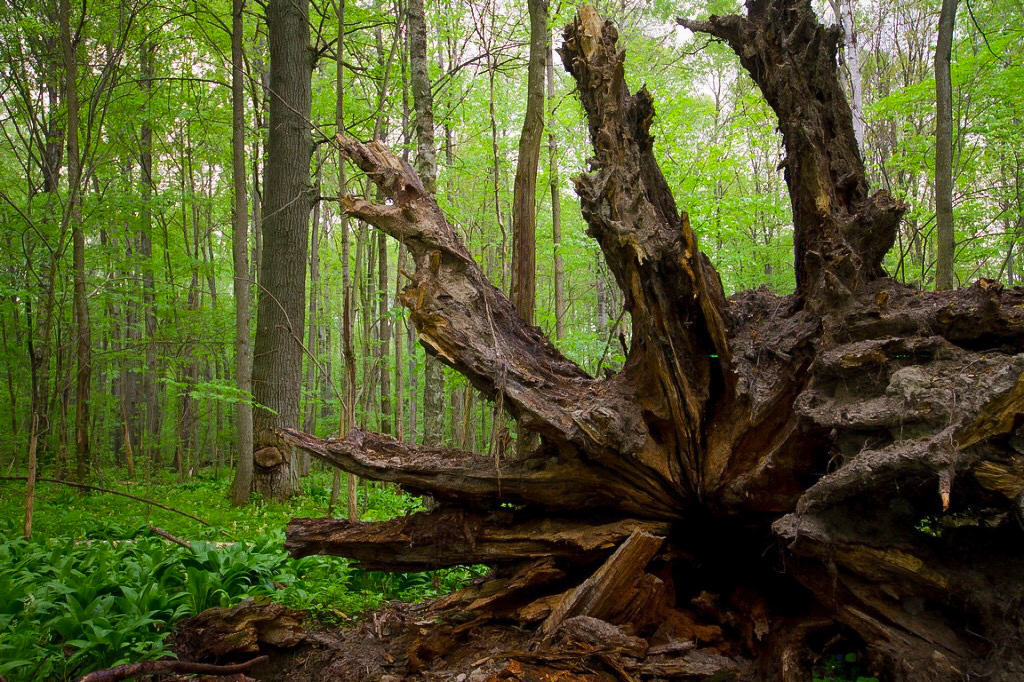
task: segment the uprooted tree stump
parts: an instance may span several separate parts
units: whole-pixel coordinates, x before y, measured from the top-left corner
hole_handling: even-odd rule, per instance
[[[434,510],[381,524],[298,518],[289,525],[287,547],[295,554],[338,553],[378,569],[407,570],[486,562],[497,567],[494,579],[447,598],[470,617],[530,625],[532,644],[515,660],[552,660],[575,651],[599,657],[614,674],[667,678],[729,673],[765,679],[808,680],[809,652],[830,646],[866,651],[873,667],[894,680],[1022,679],[1024,673],[1022,509],[1024,505],[1024,292],[984,280],[965,290],[930,294],[896,283],[881,268],[905,206],[884,191],[871,194],[836,71],[837,29],[820,26],[808,0],[748,0],[748,15],[679,22],[731,44],[778,116],[786,153],[784,170],[793,205],[797,292],[786,298],[756,290],[725,299],[718,275],[677,206],[652,152],[652,99],[645,89],[629,94],[615,28],[586,6],[565,32],[562,59],[578,85],[594,149],[593,172],[575,179],[584,217],[622,291],[633,327],[624,368],[612,377],[591,377],[517,316],[510,301],[488,282],[412,169],[378,143],[337,138],[342,150],[388,197],[386,205],[345,197],[344,210],[403,242],[415,258],[416,270],[402,297],[426,350],[460,372],[541,440],[531,456],[498,464],[471,453],[408,444],[365,431],[327,442],[290,430],[287,439],[343,470],[436,498]]]

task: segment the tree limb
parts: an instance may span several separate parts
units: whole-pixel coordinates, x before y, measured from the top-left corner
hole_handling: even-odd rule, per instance
[[[141,676],[162,673],[195,674],[221,676],[238,674],[247,671],[252,668],[269,662],[270,656],[263,655],[243,663],[224,665],[207,664],[188,661],[172,660],[147,661],[119,666],[90,673],[80,678],[78,682],[115,682]]]
[[[458,565],[499,564],[549,557],[561,558],[575,564],[599,558],[634,533],[665,534],[671,526],[667,522],[626,519],[599,520],[545,515],[541,517],[507,509],[486,513],[441,507],[434,510],[384,522],[353,522],[341,519],[292,519],[288,526],[285,548],[295,557],[317,554],[340,555],[356,559],[362,567],[372,570],[399,571],[418,571]]]
[[[786,154],[783,166],[793,209],[797,292],[806,299],[834,301],[865,282],[883,276],[882,259],[893,244],[898,224],[906,206],[883,189],[869,196],[867,179],[853,127],[851,110],[840,85],[835,67],[839,28],[821,26],[809,0],[747,0],[748,16],[711,16],[706,22],[677,18],[679,25],[724,40],[736,53],[778,117]]]
[[[449,448],[411,445],[384,435],[354,429],[343,439],[322,440],[295,430],[282,429],[282,437],[325,462],[361,477],[395,483],[416,494],[428,494],[442,500],[455,500],[482,508],[492,508],[501,503],[522,504],[537,504],[552,510],[612,509],[643,518],[677,518],[682,512],[676,500],[657,480],[634,480],[621,471],[610,471],[595,463],[584,462],[575,458],[539,458],[497,467],[491,460],[472,453]]]

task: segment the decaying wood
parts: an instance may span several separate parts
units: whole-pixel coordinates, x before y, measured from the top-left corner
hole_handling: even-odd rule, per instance
[[[180,623],[177,627],[176,651],[190,659],[204,661],[219,661],[245,654],[260,653],[267,645],[279,649],[290,648],[299,644],[305,635],[302,626],[304,614],[274,602],[248,599],[232,607],[209,609]]]
[[[547,517],[540,518],[506,510],[484,513],[455,508],[440,507],[434,510],[383,522],[354,522],[338,519],[293,519],[288,526],[286,547],[296,556],[312,554],[332,554],[355,558],[363,568],[412,571],[459,565],[508,562],[553,557],[584,562],[599,558],[639,529],[650,533],[667,532],[671,526],[668,522],[616,519],[604,524],[572,518]]]
[[[614,27],[586,6],[566,29],[560,54],[578,86],[594,149],[589,173],[575,179],[585,219],[622,291],[633,329],[624,367],[611,377],[592,378],[516,315],[508,299],[491,285],[410,167],[379,144],[338,137],[340,149],[380,187],[387,204],[348,197],[345,209],[405,243],[417,266],[402,297],[427,351],[457,370],[541,439],[536,450],[519,460],[495,462],[463,451],[417,446],[361,431],[327,442],[290,430],[280,436],[341,469],[440,499],[437,510],[380,524],[297,519],[288,528],[288,547],[294,554],[341,553],[374,568],[405,570],[484,562],[500,567],[491,582],[465,588],[444,603],[473,617],[514,620],[553,644],[560,624],[575,616],[596,617],[667,650],[630,668],[618,652],[572,664],[578,673],[597,661],[614,675],[691,676],[740,670],[730,656],[753,657],[755,675],[768,679],[807,679],[817,650],[863,650],[873,666],[895,680],[1021,679],[1024,675],[1024,589],[1019,570],[1024,552],[1024,289],[1006,289],[987,279],[957,292],[925,293],[889,279],[881,266],[905,206],[885,192],[871,193],[835,69],[836,29],[821,27],[808,0],[749,0],[746,15],[680,22],[732,45],[778,116],[786,154],[784,169],[793,207],[797,292],[788,298],[757,290],[724,299],[717,274],[658,168],[650,127],[655,108],[647,90],[630,94]]]
[[[594,575],[564,596],[538,630],[538,635],[544,643],[550,641],[558,631],[564,620],[578,616],[588,616],[608,621],[613,624],[620,622],[634,622],[639,610],[645,617],[657,618],[657,613],[650,607],[657,606],[657,600],[665,595],[660,581],[644,579],[649,575],[643,571],[664,542],[664,538],[636,530],[623,542]]]
[[[682,26],[720,38],[732,47],[778,117],[786,155],[782,165],[792,203],[797,287],[800,295],[830,306],[866,281],[883,276],[882,260],[895,241],[897,225],[906,207],[884,190],[869,195],[866,175],[854,132],[851,111],[835,73],[841,27],[822,27],[809,0],[749,0],[747,16],[712,16],[708,21],[678,20]]]
[[[206,664],[180,660],[170,660],[148,661],[118,666],[108,669],[93,672],[80,678],[78,682],[113,682],[162,673],[193,674],[208,676],[225,676],[243,673],[253,668],[266,663],[270,660],[269,656],[260,656],[242,663],[222,665]]]
[[[588,650],[627,655],[636,659],[642,659],[647,655],[649,647],[646,639],[626,634],[622,629],[600,619],[584,615],[578,615],[566,619],[559,625],[558,634],[564,645],[585,646]]]
[[[474,453],[449,448],[412,445],[384,435],[355,430],[343,439],[321,440],[287,428],[282,433],[292,442],[322,460],[357,475],[398,484],[413,493],[430,495],[440,500],[453,499],[462,504],[486,509],[502,503],[535,504],[549,510],[617,509],[624,513],[644,517],[666,518],[672,515],[664,491],[646,492],[630,482],[609,477],[602,467],[581,467],[576,459],[541,454],[531,459],[496,466],[493,460]]]

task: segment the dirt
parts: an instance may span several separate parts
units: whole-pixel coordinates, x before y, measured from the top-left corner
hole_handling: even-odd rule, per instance
[[[539,645],[532,627],[471,617],[467,612],[447,606],[445,599],[419,605],[393,603],[367,615],[361,622],[345,629],[310,628],[296,646],[285,649],[262,643],[259,653],[271,655],[270,662],[238,675],[207,679],[277,682],[319,682],[326,679],[347,682],[451,681],[456,682],[496,682],[502,680],[529,682],[689,679],[743,679],[748,662],[722,654],[731,647],[720,640],[721,630],[692,623],[677,625],[675,632],[690,631],[692,639],[676,639],[667,629],[646,639],[630,635],[616,626],[588,617],[570,619],[550,645]],[[193,641],[195,636],[188,621],[179,626],[178,641]],[[234,657],[224,657],[214,662],[227,663],[254,656],[252,652]],[[188,679],[180,676],[164,676],[150,679],[169,680]],[[701,637],[718,641],[707,647]],[[186,646],[178,655],[191,654]]]

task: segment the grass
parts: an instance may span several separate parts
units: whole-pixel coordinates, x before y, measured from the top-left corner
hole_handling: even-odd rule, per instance
[[[294,560],[282,550],[285,523],[293,516],[326,516],[331,475],[319,472],[304,480],[305,494],[287,503],[254,502],[243,508],[232,508],[226,499],[230,480],[202,476],[187,482],[164,480],[141,486],[121,479],[103,485],[173,506],[210,522],[209,527],[177,514],[114,495],[86,493],[51,484],[38,485],[33,539],[21,540],[24,487],[18,483],[0,483],[0,675],[10,680],[68,680],[104,667],[171,655],[165,639],[176,621],[213,606],[227,606],[252,596],[266,597],[309,612],[311,617],[328,624],[345,623],[389,600],[417,601],[449,592],[481,572],[469,567],[429,573],[390,574],[358,570],[345,558],[317,556]],[[382,520],[418,510],[420,501],[389,488],[374,487],[362,492],[363,519]],[[150,524],[193,543],[191,551],[151,536]]]

